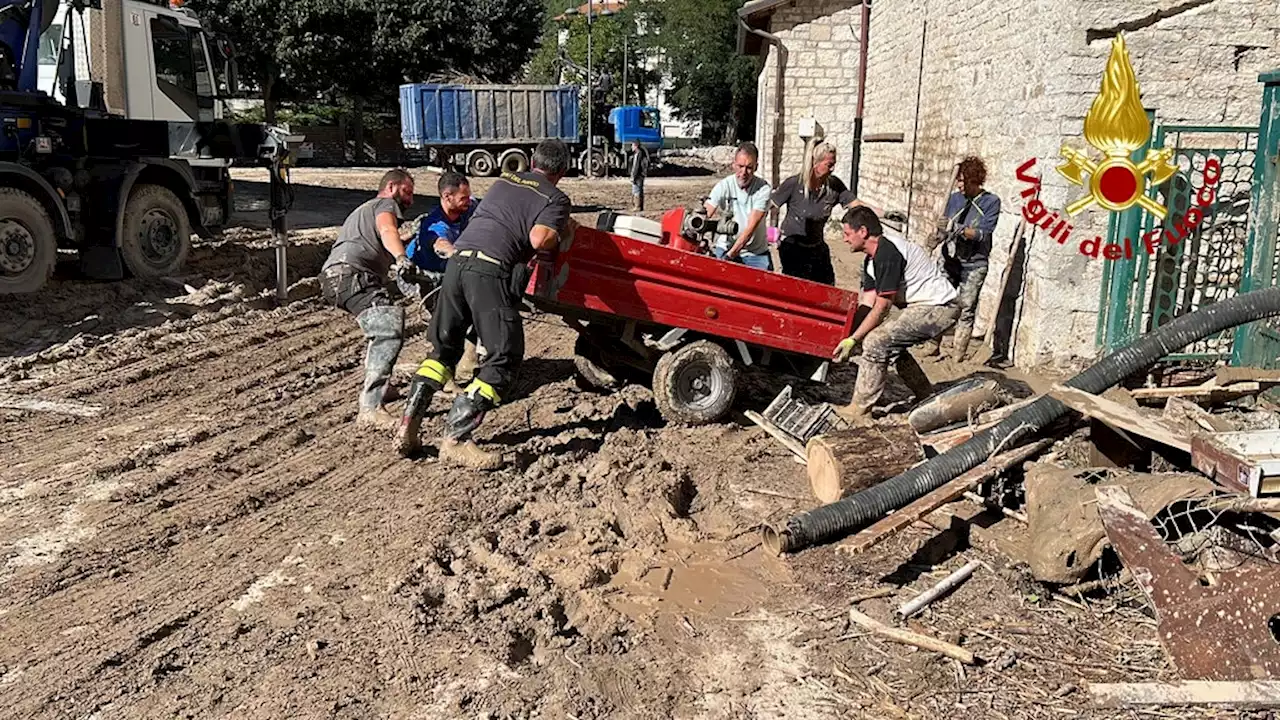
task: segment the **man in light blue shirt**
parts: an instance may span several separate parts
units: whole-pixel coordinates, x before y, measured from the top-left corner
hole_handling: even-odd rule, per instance
[[[759,151],[752,142],[744,142],[738,147],[734,160],[734,174],[723,179],[713,188],[706,204],[709,219],[718,214],[731,214],[740,232],[731,246],[725,238],[718,240],[713,252],[717,258],[741,263],[754,268],[769,271],[774,269],[768,243],[764,218],[768,208],[772,189],[768,183],[755,175],[758,165]]]

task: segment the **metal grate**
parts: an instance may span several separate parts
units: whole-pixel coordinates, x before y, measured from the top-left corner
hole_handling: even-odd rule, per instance
[[[834,409],[828,404],[809,405],[798,398],[793,397],[793,388],[788,384],[763,412],[763,417],[791,436],[797,439],[802,445],[807,443],[810,438],[833,429],[838,429],[846,425],[845,421],[834,414]]]

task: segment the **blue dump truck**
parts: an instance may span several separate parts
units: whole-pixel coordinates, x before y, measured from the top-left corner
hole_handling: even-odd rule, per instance
[[[662,146],[662,134],[657,108],[627,105],[610,110],[607,123],[596,122],[593,131],[596,135],[589,151],[580,131],[580,87],[569,85],[473,85],[414,83],[400,86],[402,144],[407,151],[425,153],[429,162],[461,168],[470,176],[487,177],[502,171],[527,171],[532,151],[540,141],[553,138],[565,141],[573,152],[576,170],[584,170],[590,162],[594,176],[604,176],[608,171],[623,172],[627,166],[632,142],[637,140],[652,153]]]

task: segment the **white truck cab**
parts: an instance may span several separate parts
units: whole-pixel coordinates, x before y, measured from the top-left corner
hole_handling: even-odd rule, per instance
[[[108,46],[118,50],[118,60],[108,51],[93,62],[95,78],[120,88],[123,92],[107,92],[109,111],[131,119],[182,122],[206,122],[223,118],[226,113],[221,97],[228,96],[231,67],[229,47],[205,31],[197,18],[183,9],[153,0],[105,0],[104,4],[113,2],[121,9],[119,13],[103,10],[69,11],[67,4],[60,3],[53,21],[41,36],[39,59],[39,88],[64,103],[65,94],[57,81],[59,62],[74,62],[74,78],[78,81],[89,81],[88,40],[100,30]]]

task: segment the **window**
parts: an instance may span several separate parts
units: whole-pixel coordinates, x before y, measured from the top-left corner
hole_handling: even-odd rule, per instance
[[[56,65],[63,35],[63,25],[55,23],[50,25],[40,36],[37,64],[51,66]]]
[[[643,110],[641,113],[641,127],[649,129],[655,129],[659,127],[659,120],[657,110]]]
[[[161,89],[169,95],[170,86],[194,95],[197,91],[196,82],[196,66],[192,51],[192,40],[188,31],[171,18],[161,17],[153,17],[150,22],[156,74]]]

